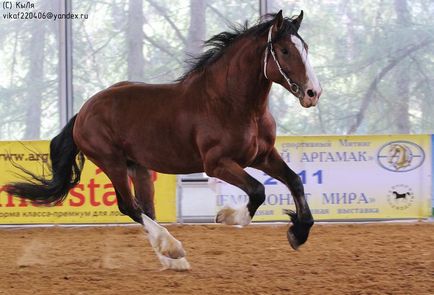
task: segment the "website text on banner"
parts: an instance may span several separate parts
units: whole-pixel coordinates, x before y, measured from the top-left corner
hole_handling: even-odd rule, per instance
[[[391,135],[389,136],[328,136],[306,137],[278,137],[275,145],[288,165],[299,174],[305,186],[306,196],[316,220],[354,220],[412,218],[425,218],[431,215],[431,139],[429,135]],[[266,201],[259,209],[253,221],[262,221],[289,220],[282,213],[282,209],[294,208],[293,200],[287,188],[276,180],[257,170],[248,168],[248,172],[263,183],[266,189]],[[217,211],[226,205],[238,206],[247,201],[246,193],[229,184],[218,181],[215,186],[216,191]]]
[[[23,175],[24,174],[11,164],[11,160],[24,168],[42,175],[48,173],[47,165],[49,145],[49,141],[26,141],[24,142],[0,142],[0,224],[32,224],[65,223],[71,224],[82,223],[128,223],[132,222],[130,218],[121,214],[118,209],[115,192],[112,185],[106,175],[90,161],[86,160],[80,183],[71,190],[66,200],[61,205],[52,207],[34,206],[31,202],[8,196],[3,188],[5,183],[22,180],[16,174]],[[157,220],[161,222],[176,222],[176,176],[160,174],[155,174],[155,201]]]

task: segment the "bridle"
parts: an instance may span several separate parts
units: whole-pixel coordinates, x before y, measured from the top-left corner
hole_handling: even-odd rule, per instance
[[[272,25],[269,30],[268,35],[268,37],[267,46],[265,50],[264,63],[264,74],[265,78],[269,80],[268,76],[267,75],[267,66],[268,52],[269,50],[277,66],[280,73],[284,78],[290,87],[291,92],[298,97],[301,98],[301,87],[296,83],[292,81],[291,80],[284,72],[277,58],[273,47],[271,35],[272,35],[272,29],[274,25]]]

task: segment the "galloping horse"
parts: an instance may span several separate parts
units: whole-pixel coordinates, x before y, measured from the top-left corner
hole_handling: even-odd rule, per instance
[[[96,94],[85,103],[79,112],[50,143],[50,152],[52,176],[47,178],[27,172],[34,179],[30,182],[12,183],[7,186],[8,193],[44,204],[54,204],[62,201],[70,189],[78,183],[85,155],[105,172],[114,186],[120,211],[145,227],[151,244],[164,267],[179,270],[190,269],[182,244],[155,221],[153,186],[150,175],[150,170],[163,173],[178,174],[205,172],[240,188],[248,194],[250,202],[240,209],[224,208],[217,214],[216,221],[221,223],[245,225],[249,224],[258,208],[265,200],[264,186],[244,171],[245,166],[257,168],[287,185],[295,201],[296,212],[288,210],[293,225],[288,229],[287,236],[290,244],[295,250],[307,240],[310,229],[314,222],[304,194],[303,185],[298,175],[286,165],[275,148],[276,125],[268,107],[268,96],[273,82],[280,84],[300,100],[302,107],[316,106],[322,90],[309,62],[307,45],[299,35],[298,31],[304,14],[284,19],[281,10],[269,20],[264,20],[250,28],[237,29],[233,32],[222,32],[205,42],[212,47],[198,58],[192,68],[173,84],[152,85],[136,82],[120,82]],[[135,195],[130,191],[128,176],[133,180]]]

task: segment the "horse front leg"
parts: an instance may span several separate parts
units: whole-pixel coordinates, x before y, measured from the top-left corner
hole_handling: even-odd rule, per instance
[[[299,176],[291,169],[288,166],[283,160],[275,148],[264,158],[259,162],[254,164],[252,167],[259,169],[266,173],[270,176],[284,183],[289,189],[294,199],[296,208],[296,212],[289,210],[285,210],[284,212],[289,215],[293,224],[288,230],[287,235],[288,240],[293,249],[297,250],[299,246],[305,243],[308,237],[310,230],[314,223],[312,215],[305,197],[303,184]]]
[[[251,176],[238,164],[231,160],[228,159],[219,161],[214,165],[208,165],[206,171],[209,176],[217,177],[218,178],[242,189],[249,197],[249,201],[245,206],[238,208],[225,207],[218,212],[216,218],[216,222],[231,225],[248,225],[255,214],[258,208],[265,200],[265,190],[262,184]]]

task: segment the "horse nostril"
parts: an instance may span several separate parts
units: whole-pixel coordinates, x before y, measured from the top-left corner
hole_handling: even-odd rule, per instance
[[[316,92],[311,89],[307,90],[307,93],[309,97],[314,97],[316,94]]]

